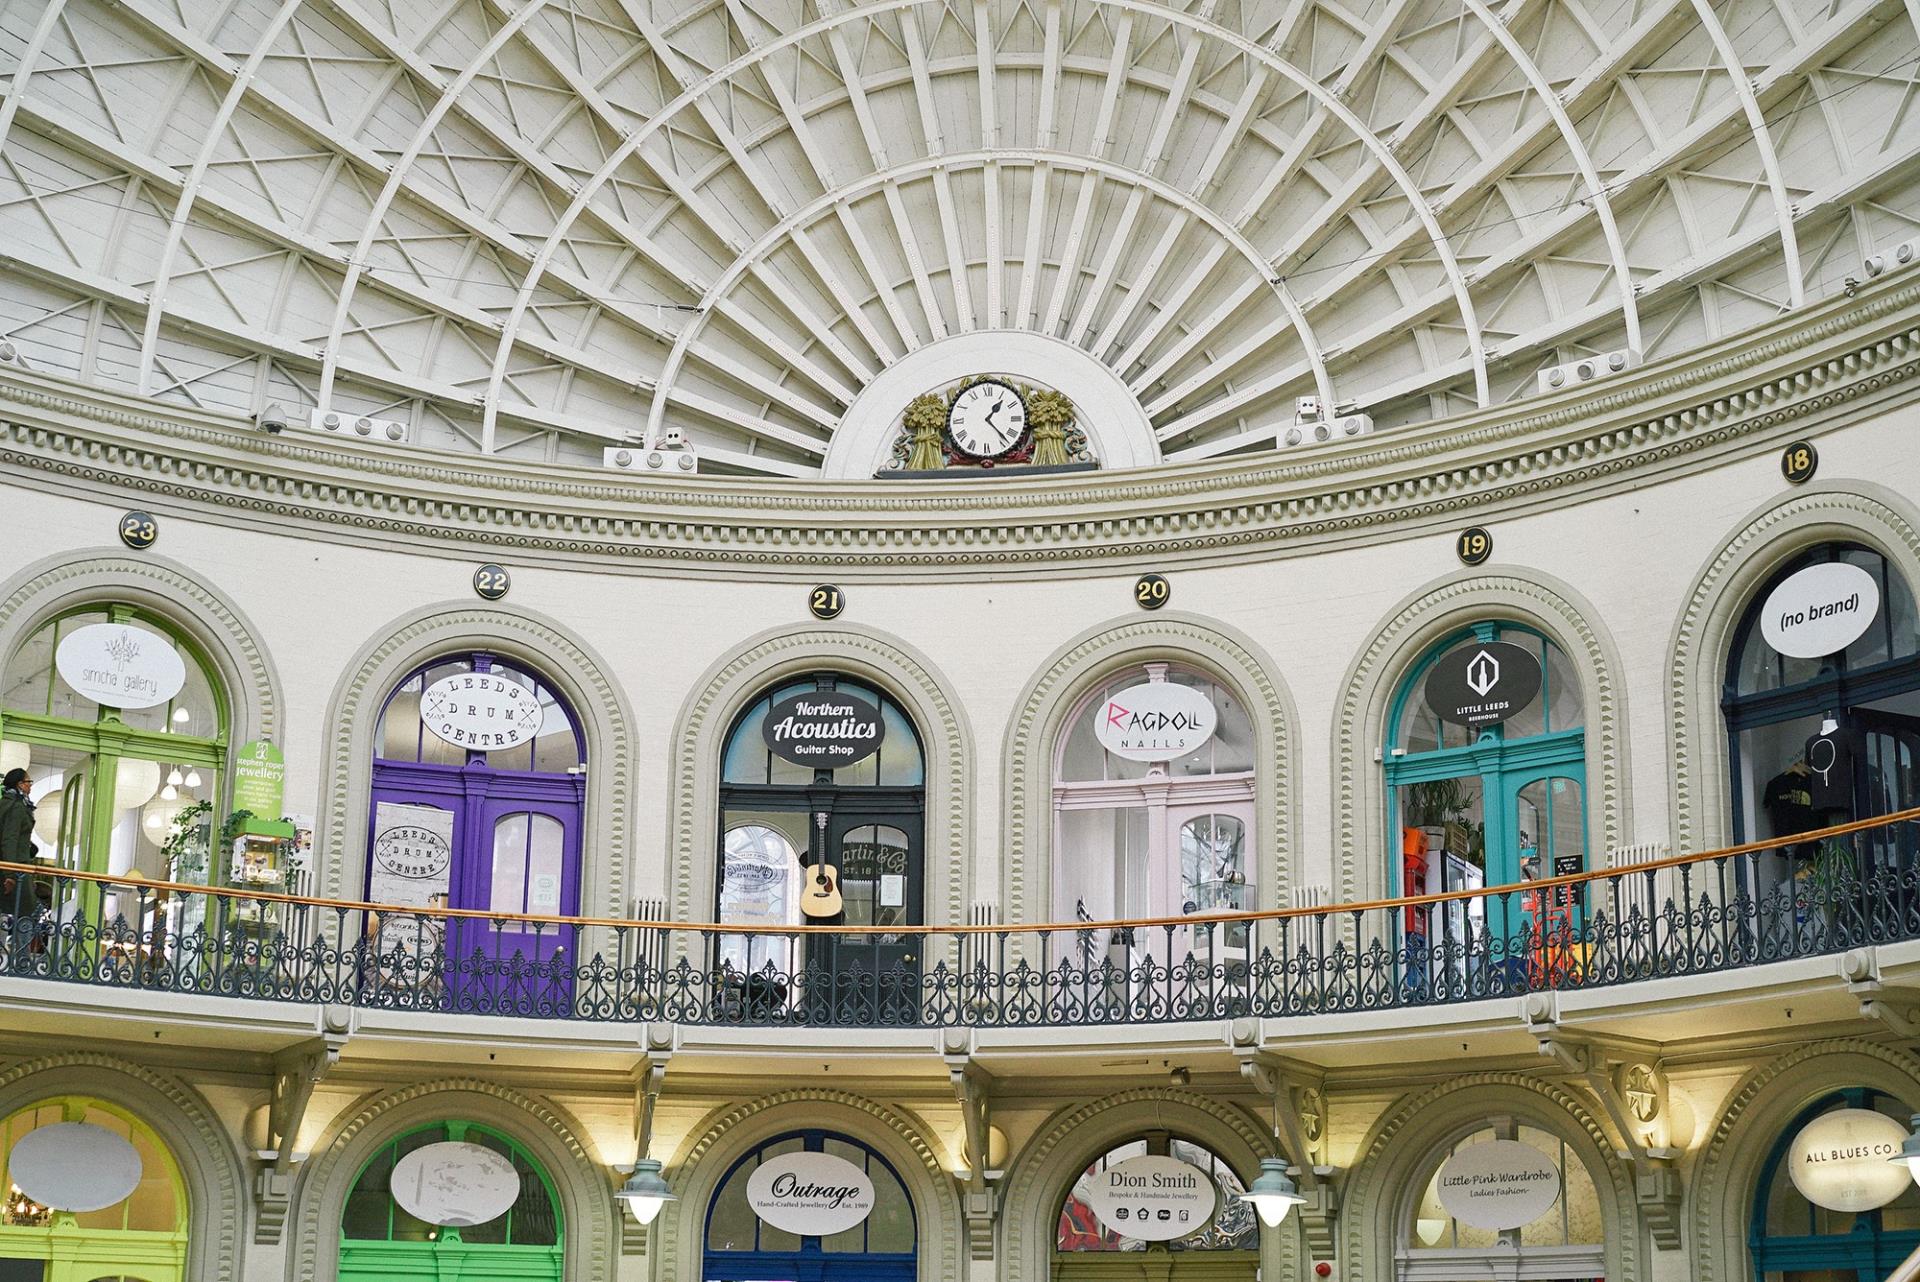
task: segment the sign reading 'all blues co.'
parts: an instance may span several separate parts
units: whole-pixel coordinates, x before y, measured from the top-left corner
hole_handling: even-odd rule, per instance
[[[747,1186],[747,1199],[756,1216],[771,1227],[804,1237],[828,1237],[852,1228],[867,1219],[876,1204],[875,1186],[865,1171],[845,1159],[823,1152],[795,1152],[767,1159],[752,1173]]]
[[[1161,762],[1180,758],[1204,745],[1214,735],[1218,719],[1213,703],[1204,692],[1168,681],[1158,681],[1130,687],[1108,697],[1096,716],[1095,731],[1098,741],[1109,751],[1125,759],[1144,762]]]
[[[452,674],[428,685],[422,694],[421,713],[423,723],[434,736],[456,746],[488,751],[513,748],[532,740],[541,730],[545,715],[535,692],[500,675],[478,672]]]
[[[1542,678],[1539,660],[1525,648],[1504,641],[1465,645],[1439,658],[1425,680],[1425,700],[1437,716],[1453,723],[1475,728],[1503,722],[1528,708],[1539,694]]]
[[[833,769],[862,761],[880,747],[886,730],[879,710],[866,701],[838,691],[813,690],[774,702],[763,723],[763,741],[773,753],[794,764],[819,769]]]

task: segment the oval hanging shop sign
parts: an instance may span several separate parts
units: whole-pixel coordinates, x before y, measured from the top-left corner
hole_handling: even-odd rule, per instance
[[[1198,1232],[1211,1224],[1217,1201],[1217,1187],[1208,1173],[1191,1164],[1166,1156],[1141,1156],[1109,1166],[1092,1177],[1086,1203],[1104,1226],[1126,1237],[1144,1241],[1170,1241]]]
[[[453,745],[483,751],[512,748],[528,742],[540,732],[545,714],[533,690],[493,673],[469,672],[450,675],[428,685],[421,695],[422,723],[437,737]]]
[[[404,1210],[419,1219],[440,1226],[467,1227],[488,1223],[509,1211],[521,1193],[521,1178],[510,1159],[490,1148],[466,1142],[438,1142],[411,1151],[397,1162],[390,1177],[390,1195]]]
[[[11,1181],[33,1201],[55,1210],[83,1213],[101,1210],[119,1203],[134,1192],[142,1177],[142,1160],[130,1140],[103,1127],[88,1123],[70,1122],[40,1127],[24,1135],[6,1156]]]
[[[832,1236],[862,1223],[875,1207],[875,1188],[865,1171],[840,1157],[820,1152],[801,1152],[782,1155],[763,1162],[748,1180],[747,1198],[757,1217],[772,1227],[801,1236]]]
[[[55,657],[58,673],[74,691],[95,702],[122,709],[143,709],[168,702],[183,688],[187,671],[180,655],[164,637],[138,627],[124,624],[102,623],[83,626],[61,638]]]
[[[1795,1136],[1788,1153],[1789,1173],[1793,1184],[1807,1200],[1823,1208],[1845,1212],[1863,1212],[1887,1205],[1907,1191],[1912,1179],[1905,1163],[1893,1161],[1906,1137],[1906,1128],[1893,1118],[1873,1110],[1841,1109],[1815,1117]]]
[[[1542,677],[1539,659],[1525,648],[1505,641],[1463,646],[1441,657],[1428,672],[1425,683],[1425,700],[1436,715],[1455,724],[1476,727],[1501,723],[1528,708],[1539,694]]]
[[[1144,762],[1159,762],[1177,759],[1202,746],[1215,734],[1218,715],[1209,696],[1191,687],[1165,680],[1133,686],[1109,696],[1098,710],[1095,723],[1096,738],[1109,751],[1125,759]]]
[[[1790,657],[1819,658],[1840,652],[1863,634],[1876,618],[1880,603],[1879,585],[1873,575],[1850,562],[1838,561],[1808,566],[1786,578],[1770,593],[1762,609],[1761,626],[1764,639],[1776,652]]]
[[[1438,1174],[1438,1198],[1448,1214],[1461,1223],[1477,1229],[1500,1231],[1528,1225],[1552,1208],[1561,1194],[1561,1175],[1555,1163],[1542,1151],[1519,1141],[1497,1140],[1468,1146],[1451,1155]]]
[[[813,690],[774,702],[762,723],[763,741],[772,752],[791,763],[819,769],[833,769],[862,761],[878,749],[884,738],[884,725],[879,709],[866,701],[838,691]]]

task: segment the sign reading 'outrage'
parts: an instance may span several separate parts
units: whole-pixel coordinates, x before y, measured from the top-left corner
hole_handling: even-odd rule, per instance
[[[1218,718],[1213,703],[1204,692],[1167,680],[1133,686],[1109,696],[1099,708],[1095,722],[1096,739],[1109,751],[1125,759],[1144,762],[1177,760],[1205,744],[1215,733]]]
[[[748,1201],[757,1217],[772,1227],[801,1236],[833,1236],[865,1221],[875,1206],[875,1187],[866,1172],[845,1159],[823,1152],[797,1152],[766,1159],[750,1177],[747,1190]]]
[[[1091,1178],[1086,1203],[1104,1226],[1126,1237],[1144,1241],[1167,1241],[1182,1238],[1206,1228],[1213,1220],[1218,1194],[1214,1180],[1202,1169],[1172,1157],[1151,1155],[1132,1158],[1103,1169]]]
[[[1554,1206],[1561,1193],[1561,1177],[1557,1166],[1544,1152],[1520,1141],[1496,1140],[1461,1148],[1442,1166],[1438,1178],[1438,1196],[1442,1206],[1456,1221],[1474,1228],[1497,1231],[1518,1228],[1533,1222]]]

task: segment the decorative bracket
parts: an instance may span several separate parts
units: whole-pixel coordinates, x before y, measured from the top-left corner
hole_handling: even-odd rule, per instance
[[[1524,1016],[1542,1055],[1567,1072],[1580,1078],[1602,1109],[1623,1146],[1620,1152],[1633,1166],[1636,1200],[1657,1249],[1676,1250],[1681,1245],[1680,1218],[1684,1191],[1681,1176],[1674,1163],[1679,1151],[1666,1142],[1656,1143],[1670,1127],[1671,1106],[1666,1076],[1659,1062],[1607,1059],[1597,1047],[1559,1032],[1556,1019],[1539,1017],[1547,1012],[1531,1006]]]
[[[647,1026],[644,1036],[645,1055],[633,1069],[635,1161],[649,1157],[658,1102],[663,1089],[665,1076],[674,1051],[674,1029],[671,1023],[655,1022]],[[645,1254],[648,1228],[638,1223],[616,1199],[615,1212],[621,1228],[622,1255],[635,1256]]]
[[[1333,1182],[1336,1171],[1325,1162],[1326,1130],[1324,1079],[1313,1069],[1281,1059],[1259,1048],[1257,1031],[1246,1021],[1237,1021],[1232,1031],[1233,1050],[1239,1061],[1242,1076],[1269,1100],[1272,1130],[1290,1162],[1297,1168],[1299,1189],[1306,1201],[1300,1206],[1300,1222],[1311,1257],[1323,1261],[1333,1257],[1338,1229],[1338,1192]]]
[[[1876,950],[1872,945],[1844,953],[1837,967],[1849,993],[1859,999],[1859,1013],[1863,1019],[1878,1022],[1903,1041],[1920,1041],[1920,992],[1887,987],[1881,979]]]
[[[1001,1195],[992,1182],[1000,1173],[990,1170],[991,1075],[974,1061],[969,1030],[951,1026],[943,1031],[942,1051],[956,1102],[961,1110],[966,1138],[968,1171],[964,1183],[963,1203],[970,1257],[979,1262],[993,1259],[994,1235]]]
[[[299,1130],[314,1090],[337,1062],[350,1036],[351,1013],[340,1007],[325,1008],[320,1036],[277,1053],[272,1060],[273,1081],[268,1109],[268,1147],[255,1155],[261,1164],[254,1181],[255,1242],[262,1245],[277,1245],[281,1240],[295,1179],[294,1165],[306,1156],[294,1152]]]

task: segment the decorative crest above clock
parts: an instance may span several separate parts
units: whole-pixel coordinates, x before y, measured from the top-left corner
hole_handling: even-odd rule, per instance
[[[1064,393],[999,374],[978,374],[916,397],[902,411],[898,435],[880,477],[963,472],[1025,472],[1090,469],[1098,466],[1085,433],[1076,422],[1074,404]]]

